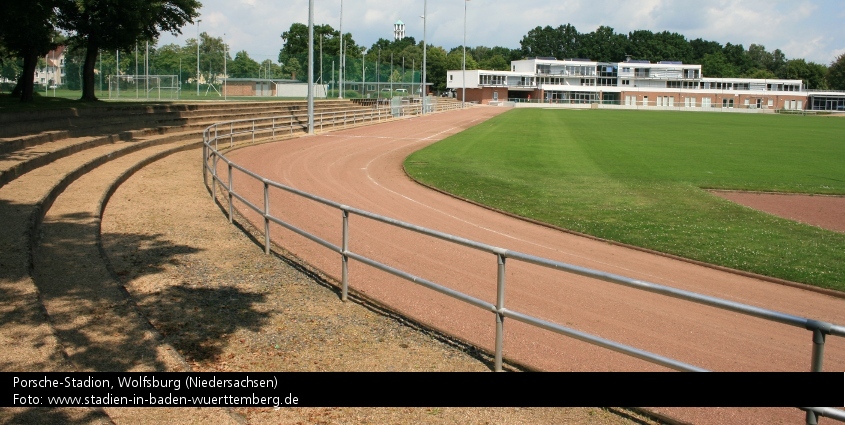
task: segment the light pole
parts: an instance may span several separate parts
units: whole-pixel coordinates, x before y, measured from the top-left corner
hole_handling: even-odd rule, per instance
[[[199,89],[200,73],[200,39],[199,24],[202,20],[197,20],[197,41],[196,39],[197,45],[197,70],[196,74],[197,78],[196,77],[197,89],[197,97],[199,97],[199,93],[200,87]]]
[[[467,3],[471,0],[465,0],[464,3],[465,5],[464,22],[463,52],[462,77],[462,108],[466,107],[465,106],[465,101],[466,79],[466,38],[467,16]]]
[[[424,0],[424,13],[421,17],[423,18],[424,25],[423,46],[423,73],[421,90],[422,102],[422,110],[421,115],[424,115],[426,111],[426,80],[426,68],[427,70],[426,61],[427,61],[426,54],[427,50],[426,39],[426,32],[427,10],[427,0]]]
[[[365,73],[365,56],[367,49],[363,47],[362,54],[362,98],[366,97],[365,92],[366,94],[366,87],[365,80],[366,82]]]
[[[228,77],[227,72],[227,65],[228,47],[225,43],[225,41],[223,43],[224,51],[224,78],[223,82],[224,82],[223,88],[224,96],[224,100],[227,100],[227,81]],[[225,32],[223,35],[224,39],[225,40]]]
[[[339,54],[339,66],[338,99],[343,99],[343,72],[344,68],[343,45],[343,34],[342,30],[343,14],[343,0],[341,0],[340,7],[340,20],[339,31],[340,35]]]
[[[314,135],[314,62],[313,58],[314,50],[314,0],[309,0],[309,12],[308,35],[308,107],[308,135]]]

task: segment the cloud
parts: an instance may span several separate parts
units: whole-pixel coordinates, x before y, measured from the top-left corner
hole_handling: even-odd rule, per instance
[[[473,0],[467,3],[457,0],[429,0],[428,4],[427,41],[448,50],[462,44],[464,4],[467,6],[467,44],[517,48],[522,37],[535,26],[572,24],[581,32],[591,32],[602,24],[624,33],[639,29],[678,32],[690,39],[700,38],[743,45],[762,44],[769,50],[780,48],[790,58],[800,57],[822,63],[829,63],[834,59],[833,52],[845,50],[845,11],[840,0],[713,0],[694,2],[687,0],[568,0],[564,2],[550,2],[543,0]],[[251,56],[277,55],[282,46],[280,35],[295,22],[307,23],[308,0],[273,1],[269,0],[203,0],[201,30],[217,36],[226,33],[233,50],[247,50]],[[380,38],[392,39],[392,24],[399,18],[406,23],[408,35],[422,41],[423,2],[418,0],[345,0],[343,32],[351,32],[358,43],[368,47]],[[315,0],[315,23],[328,23],[337,29],[340,17],[340,0]],[[182,37],[162,36],[162,43],[174,42],[181,44],[195,32],[189,26]]]

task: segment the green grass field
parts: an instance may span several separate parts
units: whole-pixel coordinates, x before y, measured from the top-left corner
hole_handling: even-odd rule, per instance
[[[594,110],[551,110],[515,109],[409,156],[404,166],[415,179],[490,206],[580,232],[719,265],[845,291],[845,234],[828,231],[754,211],[709,194],[704,188],[832,194],[845,194],[845,118],[768,115]]]

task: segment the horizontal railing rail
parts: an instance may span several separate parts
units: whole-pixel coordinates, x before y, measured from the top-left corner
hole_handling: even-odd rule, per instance
[[[504,339],[503,326],[506,318],[572,338],[678,371],[707,371],[706,369],[583,332],[506,308],[505,301],[506,277],[506,264],[509,259],[624,286],[808,330],[812,333],[813,345],[810,362],[810,371],[822,371],[825,339],[829,334],[845,338],[845,327],[827,322],[806,318],[671,287],[591,269],[494,246],[405,222],[346,205],[270,180],[231,161],[218,150],[218,140],[228,138],[232,141],[235,124],[252,123],[251,132],[265,132],[276,125],[267,128],[254,125],[266,119],[242,120],[215,124],[204,130],[203,163],[203,176],[206,186],[210,186],[212,198],[217,200],[217,186],[228,195],[228,219],[233,223],[235,198],[262,217],[264,222],[264,250],[268,255],[271,250],[270,224],[275,223],[326,248],[340,256],[341,264],[341,300],[347,301],[349,287],[348,264],[350,259],[380,270],[483,310],[494,314],[496,331],[494,359],[495,371],[502,371]],[[489,254],[495,257],[497,270],[497,291],[495,304],[471,296],[388,265],[349,249],[349,219],[352,214],[394,227],[403,229]],[[341,245],[336,245],[306,231],[270,213],[270,188],[274,188],[338,210],[342,224]],[[254,203],[234,190],[233,169],[263,184],[263,207]],[[840,410],[825,408],[801,408],[806,410],[809,424],[810,417],[825,416],[842,420]],[[315,127],[323,125],[324,116],[315,113]],[[444,109],[460,108],[460,103],[446,102]],[[218,174],[220,159],[228,172],[223,176]],[[408,114],[421,113],[418,106],[403,111]],[[228,128],[230,133],[220,134],[219,130]],[[395,107],[387,109],[393,117]]]

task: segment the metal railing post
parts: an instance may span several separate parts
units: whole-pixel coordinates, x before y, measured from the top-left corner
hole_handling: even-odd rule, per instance
[[[270,213],[269,190],[269,185],[267,181],[264,181],[264,216],[265,238],[265,254],[268,255],[270,254],[270,222],[269,217]]]
[[[813,329],[813,344],[812,357],[811,372],[822,372],[823,368],[824,347],[826,335],[819,329]]]
[[[216,202],[216,195],[217,173],[217,168],[218,156],[215,154],[212,166],[213,166],[212,171],[212,197]]]
[[[813,411],[809,410],[807,410],[805,415],[806,423],[808,425],[818,425],[818,418],[817,414]]]
[[[348,297],[348,257],[346,254],[348,251],[348,238],[349,234],[348,230],[349,212],[345,209],[341,211],[343,215],[342,232],[342,292],[341,300],[345,302]]]
[[[255,141],[255,122],[253,119],[252,124],[252,143],[256,142]]]
[[[232,165],[230,162],[228,165],[228,187],[229,209],[229,221],[231,225],[233,222],[233,192],[232,194],[233,186],[233,180]]]
[[[504,330],[503,329],[504,316],[502,312],[504,308],[505,284],[505,256],[501,253],[497,255],[498,270],[497,273],[497,297],[496,330],[495,353],[495,372],[502,372]]]
[[[203,160],[202,172],[204,184],[207,188],[208,184],[207,173],[208,145],[207,144],[208,142],[204,135],[204,141],[202,150]]]
[[[275,140],[275,117],[272,118],[272,124],[271,122],[272,128],[272,136]]]
[[[293,115],[291,115],[290,118],[290,127],[289,125],[290,131],[291,136],[293,133]]]
[[[233,144],[233,133],[234,135],[233,128],[233,122],[230,122],[230,148]]]

